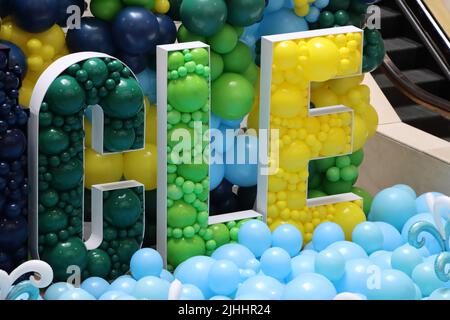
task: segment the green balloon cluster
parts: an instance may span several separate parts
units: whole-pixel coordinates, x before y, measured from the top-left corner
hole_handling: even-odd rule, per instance
[[[155,0],[91,0],[90,5],[90,10],[93,15],[97,18],[107,21],[112,21],[120,11],[124,8],[128,6],[138,6],[146,8],[148,10],[152,10],[155,4]]]
[[[377,69],[382,63],[386,52],[384,42],[381,34],[379,30],[366,28],[364,31],[364,39],[363,62],[363,72],[371,72]]]

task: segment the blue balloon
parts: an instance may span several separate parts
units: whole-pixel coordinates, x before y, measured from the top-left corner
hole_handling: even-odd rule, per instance
[[[352,241],[360,246],[365,250],[367,254],[371,254],[371,253],[382,249],[384,241],[384,237],[382,232],[380,228],[376,224],[372,222],[364,222],[359,224],[353,229],[352,234]]]
[[[283,300],[331,300],[335,297],[337,293],[335,288],[331,282],[326,278],[320,274],[310,273],[306,273],[300,275],[286,285],[283,296]]]
[[[119,12],[112,23],[112,31],[114,42],[119,49],[130,54],[142,54],[150,52],[154,52],[159,36],[159,25],[156,16],[150,11],[142,7],[131,6],[123,9]]]
[[[113,281],[110,286],[109,290],[114,291],[118,291],[122,292],[126,294],[132,294],[137,282],[136,280],[130,277],[119,277],[119,278]]]
[[[320,9],[322,9],[328,6],[329,2],[329,0],[317,0],[312,4],[316,7]]]
[[[256,273],[260,271],[260,261],[255,258],[256,259],[251,259],[247,261],[246,266],[247,269],[251,269],[252,270]]]
[[[173,282],[173,281],[175,278],[172,273],[165,269],[163,269],[160,275],[160,278],[169,282]]]
[[[27,72],[28,68],[27,63],[27,59],[25,55],[21,49],[15,44],[11,42],[4,40],[0,40],[0,44],[1,44],[10,48],[9,58],[9,62],[10,66],[18,65],[20,68],[22,72],[21,78],[23,79],[25,76]]]
[[[86,6],[84,0],[58,0],[58,8],[59,6],[58,13],[57,24],[64,28],[65,27],[67,26],[68,19],[76,12],[74,11],[70,11],[70,13],[67,12],[69,7],[72,6],[77,6],[80,10],[81,16],[85,10]]]
[[[159,30],[158,45],[169,44],[175,43],[177,35],[177,29],[175,24],[173,20],[167,15],[160,14],[156,14],[157,22],[158,20]]]
[[[382,250],[372,253],[369,257],[369,259],[376,265],[382,269],[392,269],[391,262],[392,252]]]
[[[401,233],[403,239],[406,243],[408,240],[408,236],[410,228],[417,222],[421,221],[425,221],[430,223],[435,226],[436,226],[433,216],[429,213],[422,213],[414,216],[407,221],[404,225],[403,229]],[[422,237],[425,241],[424,247],[426,248],[431,255],[441,253],[441,248],[439,242],[430,234],[422,232],[419,236],[419,241]],[[445,220],[441,218],[442,225],[446,226],[445,225]]]
[[[386,270],[381,270],[380,279],[380,284],[376,286],[367,291],[367,296],[369,300],[415,300],[416,296],[416,288],[413,281],[404,273],[397,270],[388,269]]]
[[[440,288],[449,287],[449,282],[446,283],[440,280],[436,274],[435,269],[434,262],[423,262],[416,266],[413,271],[411,277],[413,281],[417,284],[421,291],[424,296],[428,296],[432,294],[432,292]]]
[[[83,17],[81,19],[80,28],[69,29],[66,38],[66,42],[70,52],[78,52],[89,51],[102,52],[107,54],[114,55],[116,51],[116,49],[113,43],[110,25],[105,21],[92,17]]]
[[[316,228],[313,233],[312,242],[315,250],[319,251],[323,250],[333,243],[345,240],[345,235],[342,229],[338,224],[331,222],[326,222],[319,224]]]
[[[214,163],[210,165],[210,177],[209,175],[210,183],[210,190],[213,190],[218,187],[224,178],[225,172],[225,166],[223,163],[219,164],[218,163]]]
[[[391,260],[391,265],[393,269],[399,270],[410,276],[416,266],[423,262],[423,259],[418,249],[415,248],[408,244],[405,245],[398,248],[392,253]]]
[[[125,52],[118,52],[117,54],[117,58],[121,60],[136,76],[145,71],[147,67],[147,58],[145,54],[132,55]],[[150,85],[146,83],[144,83],[147,87],[147,91],[149,90],[148,88]],[[141,83],[142,88],[143,86],[144,94],[145,92],[144,85]],[[147,79],[143,79],[144,82]]]
[[[44,299],[47,300],[58,300],[61,295],[67,291],[74,289],[74,286],[68,283],[64,282],[53,283],[49,288],[48,287],[44,295]]]
[[[248,279],[240,285],[236,293],[236,299],[249,299],[249,297],[258,297],[260,299],[281,300],[283,294],[284,288],[283,284],[274,278],[263,275],[258,275]]]
[[[241,269],[247,269],[247,263],[251,260],[255,260],[255,255],[246,247],[240,244],[230,243],[217,248],[211,256],[213,259],[220,260],[229,260],[233,262]]]
[[[287,279],[289,281],[293,279],[294,279],[301,274],[308,273],[314,273],[315,271],[315,263],[316,255],[308,254],[304,254],[295,257],[291,259],[291,273]]]
[[[311,241],[305,245],[303,249],[305,250],[314,251],[315,251],[315,249],[312,241]]]
[[[82,282],[80,287],[84,290],[92,295],[97,299],[104,293],[109,290],[110,285],[105,279],[98,277],[92,277],[88,278]]]
[[[304,250],[300,252],[300,255],[310,255],[315,256],[319,253],[317,251],[310,249],[306,249],[306,245]]]
[[[396,184],[398,185],[394,185],[393,188],[397,188],[405,191],[410,194],[411,197],[415,199],[417,198],[417,195],[414,189],[407,185],[403,184]]]
[[[124,293],[120,291],[113,291],[111,290],[106,292],[97,300],[117,300],[120,296],[124,295]]]
[[[268,1],[268,4],[264,12],[266,14],[272,12],[274,12],[280,10],[284,5],[284,0],[272,0]]]
[[[288,252],[282,248],[274,247],[271,248],[266,250],[261,257],[260,261],[261,265],[261,269],[264,274],[274,278],[282,282],[291,272],[291,258]]]
[[[238,242],[243,245],[250,249],[257,258],[261,257],[265,250],[269,249],[272,242],[272,238],[270,230],[268,226],[263,222],[259,220],[250,220],[244,223],[243,223],[239,230],[238,235]]]
[[[210,129],[219,129],[222,120],[217,116],[213,113],[211,113],[210,120]]]
[[[149,101],[153,104],[157,103],[156,84],[156,73],[153,69],[147,68],[145,70],[136,75],[137,78],[143,90],[145,95],[149,98]]]
[[[243,282],[252,277],[256,276],[256,274],[260,274],[263,275],[265,274],[261,271],[258,272],[258,273],[251,269],[239,269],[240,277],[240,282]]]
[[[240,128],[240,126],[244,118],[240,118],[242,119],[233,120],[229,120],[221,119],[221,123],[226,126],[230,128],[236,129]]]
[[[335,250],[342,254],[342,255],[346,261],[348,261],[352,259],[364,259],[368,258],[368,256],[364,250],[363,248],[356,244],[348,241],[340,241],[330,245],[327,249],[334,250]]]
[[[225,164],[225,178],[233,184],[243,187],[251,187],[257,185],[258,171],[258,139],[256,136],[248,135],[239,135],[236,139],[234,150],[234,162],[231,164]],[[245,143],[242,143],[243,139]]]
[[[224,125],[221,122],[219,126],[215,131],[215,127],[211,127],[211,149],[225,155],[229,151],[234,148],[236,137],[236,130]],[[233,158],[230,159],[233,160]]]
[[[325,249],[318,254],[315,258],[315,272],[324,276],[331,281],[338,281],[344,275],[345,271],[345,266],[346,262],[343,256],[337,251],[333,250]]]
[[[306,31],[309,29],[308,24],[305,19],[296,15],[293,10],[283,8],[281,10],[267,14],[261,22],[259,31],[261,35],[271,35],[288,33]]]
[[[96,298],[92,295],[86,291],[80,288],[74,288],[64,292],[63,294],[59,296],[58,300],[96,300]]]
[[[205,300],[205,299],[201,290],[195,286],[191,284],[183,284],[180,295],[179,300]]]
[[[282,224],[273,231],[272,236],[272,247],[278,247],[282,248],[288,252],[291,257],[296,256],[300,251],[302,247],[303,241],[302,233],[295,226],[288,224]]]
[[[369,215],[369,221],[381,221],[386,222],[394,226],[397,230],[401,231],[406,221],[416,214],[417,212],[414,198],[408,192],[398,188],[391,187],[383,190],[374,197]]]
[[[244,29],[244,33],[241,35],[240,40],[241,41],[251,47],[255,46],[256,42],[260,38],[259,29],[260,24],[256,22],[256,24],[249,26]],[[253,49],[252,52],[254,51]]]
[[[382,250],[391,251],[395,250],[397,248],[405,243],[400,233],[396,228],[389,224],[384,222],[374,222],[380,229],[383,234],[383,243]]]
[[[135,252],[132,257],[130,263],[130,267],[131,273],[136,280],[139,280],[144,277],[149,276],[154,276],[159,277],[162,271],[163,267],[163,261],[161,256],[156,250],[149,248],[144,248]]]
[[[33,33],[38,33],[43,32],[49,29],[57,22],[58,18],[59,8],[58,4],[59,0],[42,0],[38,1],[34,0],[14,0],[10,2],[12,15],[12,19],[15,23],[18,26],[24,30]]]
[[[234,262],[227,260],[218,260],[212,265],[208,275],[209,287],[216,295],[223,295],[227,296],[232,294],[237,289],[240,282],[241,277],[240,272],[238,266]]]
[[[368,286],[368,279],[373,273],[370,268],[374,266],[378,269],[378,267],[374,265],[372,261],[368,259],[353,259],[346,262],[344,277],[334,283],[336,288],[339,293],[344,292],[359,293],[367,296]]]
[[[224,296],[216,295],[218,296],[214,296],[209,299],[210,300],[233,300],[229,297]]]
[[[430,208],[429,208],[426,200],[428,196],[428,194],[430,194],[435,197],[441,196],[444,194],[437,192],[429,192],[421,195],[415,200],[416,208],[418,213],[423,213],[430,212]]]
[[[317,7],[313,6],[311,6],[308,14],[305,18],[305,20],[309,23],[314,23],[318,21],[320,15],[320,11]]]
[[[132,295],[138,299],[161,300],[167,300],[170,286],[169,282],[154,276],[146,276],[148,277],[141,278],[136,284],[133,290]]]
[[[213,258],[204,256],[197,256],[188,259],[179,265],[176,269],[174,273],[175,278],[179,280],[184,284],[192,284],[199,288],[202,292],[205,298],[208,299],[214,295],[212,291],[209,286],[209,279],[208,275],[215,261]]]
[[[11,8],[10,1],[12,0],[0,0],[0,17],[3,18],[9,15],[10,15],[12,7]]]
[[[432,292],[432,293],[429,298],[431,300],[450,300],[450,289],[448,288],[439,288]]]

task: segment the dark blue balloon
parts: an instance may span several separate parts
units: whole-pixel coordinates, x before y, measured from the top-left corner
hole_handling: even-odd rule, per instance
[[[116,50],[113,43],[110,24],[94,17],[83,17],[81,20],[81,24],[79,29],[70,29],[67,34],[66,41],[70,51],[74,52],[91,51],[102,52],[107,54],[114,55]]]
[[[158,43],[159,45],[164,44],[170,44],[175,43],[175,42],[177,35],[177,30],[176,26],[174,22],[169,16],[165,15],[157,14],[156,17],[158,21],[159,27],[159,34]]]
[[[157,18],[152,12],[140,7],[127,7],[119,12],[112,24],[112,31],[114,42],[120,50],[134,55],[147,53],[155,49],[159,36],[159,26]]]
[[[73,13],[67,13],[67,10],[69,7],[74,5],[80,8],[81,14],[85,11],[86,7],[86,4],[84,0],[58,0],[58,13],[57,24],[61,26],[62,27],[66,27],[67,25],[67,20],[71,15]]]
[[[9,61],[10,66],[18,65],[20,68],[22,72],[22,80],[25,76],[27,71],[27,63],[25,54],[23,52],[18,46],[11,42],[4,40],[0,40],[0,44],[4,45],[10,48]]]
[[[8,16],[10,14],[11,10],[10,0],[0,0],[0,15],[2,18]]]
[[[13,21],[21,28],[29,32],[37,33],[45,31],[52,27],[56,23],[58,16],[58,4],[59,0],[13,0],[11,3],[11,8]]]
[[[120,52],[117,54],[117,58],[118,58],[123,62],[136,74],[137,74],[145,70],[146,66],[147,60],[146,56],[141,54],[139,55],[132,55],[124,52]]]
[[[13,270],[13,262],[11,258],[7,253],[0,251],[0,270],[3,270],[9,273]]]
[[[11,129],[13,130],[8,130],[6,134],[0,136],[0,158],[3,159],[9,159],[7,160],[19,158],[24,152],[26,147],[26,140],[25,136],[21,130],[17,129]]]
[[[9,220],[4,218],[0,218],[0,248],[9,252],[13,253],[22,246],[25,241],[27,237],[27,223],[24,217],[20,217],[15,220]]]

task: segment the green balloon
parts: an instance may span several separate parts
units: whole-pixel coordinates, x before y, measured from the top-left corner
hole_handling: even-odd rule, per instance
[[[208,39],[208,43],[210,44],[212,50],[220,54],[223,54],[231,52],[234,49],[238,42],[238,36],[235,29],[229,24],[225,24],[221,30]]]
[[[200,64],[204,66],[208,66],[209,64],[209,56],[208,51],[204,48],[196,48],[190,51],[193,60],[196,64]]]
[[[63,75],[55,79],[49,87],[44,99],[48,104],[50,110],[55,113],[61,115],[70,115],[75,114],[80,111],[85,104],[85,91],[81,87],[75,78],[67,75]]]
[[[175,203],[168,210],[168,215],[167,217],[168,225],[173,228],[182,228],[193,225],[196,221],[197,215],[195,208],[181,200],[173,202]]]
[[[259,69],[257,65],[255,63],[251,62],[245,71],[242,73],[245,78],[254,86],[256,83],[258,79],[259,75]]]
[[[326,8],[326,9],[334,12],[340,10],[347,10],[350,6],[351,0],[330,0],[328,5]],[[360,2],[362,1],[357,1]]]
[[[107,79],[109,74],[107,65],[104,62],[104,61],[98,58],[91,58],[84,62],[82,66],[82,69],[86,71],[88,75],[88,79],[92,81],[94,85],[94,86],[98,87],[104,84]]]
[[[59,128],[46,127],[46,128],[40,130],[39,135],[39,151],[45,154],[49,155],[53,155],[61,153],[69,147],[69,138],[67,133]]]
[[[180,14],[183,25],[193,33],[203,36],[211,36],[219,31],[226,21],[227,15],[227,5],[224,0],[183,0],[180,9]]]
[[[149,10],[151,10],[153,9],[155,4],[155,0],[122,0],[123,3],[128,6],[141,6]]]
[[[68,226],[68,216],[65,212],[58,208],[52,208],[54,209],[49,209],[39,214],[38,225],[39,223],[39,231],[41,234],[54,233],[64,229]]]
[[[239,41],[235,48],[230,52],[224,55],[223,56],[224,64],[224,68],[226,72],[244,73],[252,62],[252,55],[249,47],[245,44],[243,42]]]
[[[87,264],[87,250],[82,240],[78,238],[73,237],[64,242],[58,242],[55,246],[44,251],[42,259],[51,265],[54,275],[54,280],[59,281],[66,281],[70,274],[67,273],[67,268],[74,265],[79,267],[83,271]]]
[[[321,185],[322,181],[322,174],[320,173],[315,173],[311,174],[310,172],[310,176],[308,180],[308,188],[314,189],[318,188]]]
[[[252,25],[262,19],[265,6],[265,0],[227,0],[228,14],[227,21],[233,25],[238,26],[244,27]]]
[[[358,14],[363,15],[367,13],[367,11],[369,4],[362,1],[356,0],[351,0],[350,6],[349,7],[350,11],[351,11]]]
[[[136,193],[128,189],[121,190],[112,191],[107,199],[104,204],[104,211],[103,213],[106,220],[109,223],[113,226],[120,228],[126,228],[131,226],[136,223],[140,216],[143,211],[142,204],[139,198]]]
[[[135,131],[133,128],[127,129],[116,129],[118,130],[113,129],[109,126],[106,126],[104,133],[104,146],[106,150],[113,152],[119,152],[129,150],[133,145],[135,141],[136,137]]]
[[[330,167],[326,172],[326,177],[329,181],[333,182],[337,182],[341,177],[340,176],[340,172],[339,168],[335,167]]]
[[[104,112],[109,116],[121,119],[128,119],[134,117],[144,107],[143,100],[144,98],[142,90],[138,82],[132,78],[121,78],[119,83],[114,90],[108,93],[106,97],[102,98],[100,104],[103,108]]]
[[[194,237],[188,239],[186,238],[175,239],[173,238],[169,239],[167,245],[167,259],[169,264],[174,268],[184,261],[191,257],[203,255],[206,253],[205,241],[197,235],[192,236]]]
[[[206,42],[206,38],[202,36],[191,33],[184,25],[181,25],[178,30],[177,34],[177,38],[178,42],[190,42],[197,41]]]
[[[350,155],[349,156],[352,164],[355,166],[359,167],[362,163],[364,159],[364,153],[363,149],[361,149],[357,151]]]
[[[180,79],[170,81],[168,87],[168,102],[173,108],[181,112],[194,112],[202,108],[207,103],[209,96],[209,87],[207,79],[196,74],[190,74],[185,77]]]
[[[322,11],[319,16],[319,21],[321,28],[326,28],[333,27],[335,22],[334,15],[332,12],[328,11]]]
[[[351,190],[351,192],[363,198],[363,210],[366,215],[367,217],[371,209],[373,198],[371,194],[365,190],[361,188],[357,187],[353,187]]]
[[[56,191],[51,189],[48,189],[44,191],[39,193],[39,200],[40,204],[44,205],[45,207],[50,208],[56,206],[59,200],[59,196],[57,192]]]
[[[119,0],[92,0],[90,3],[90,9],[92,13],[95,17],[103,20],[110,21],[114,19],[115,17],[123,8],[122,2]]]
[[[350,16],[349,15],[346,11],[342,10],[338,10],[334,15],[335,15],[335,23],[340,26],[344,26],[348,24],[350,20]]]
[[[111,270],[111,260],[108,254],[104,251],[100,249],[95,249],[88,252],[87,259],[88,260],[86,269],[91,277],[95,277],[107,278]]]
[[[50,184],[57,190],[69,190],[74,188],[78,186],[82,183],[83,173],[84,173],[83,166],[80,160],[73,158],[72,159],[56,168],[51,168],[50,172],[52,176],[52,180]]]
[[[215,81],[223,72],[224,68],[224,64],[222,56],[218,54],[213,51],[211,51],[211,81]]]
[[[249,113],[253,104],[255,96],[254,95],[254,89],[250,82],[247,79],[240,75],[235,73],[223,73],[218,79],[213,82],[211,94],[212,94],[212,111],[218,116],[226,120],[235,120],[240,119]]]
[[[213,233],[213,239],[216,243],[218,248],[219,247],[226,244],[230,242],[230,235],[229,230],[225,224],[215,224],[210,227]]]
[[[313,189],[310,189],[308,192],[308,199],[318,198],[320,197],[324,197],[328,195],[322,191]]]
[[[336,181],[338,182],[334,182],[327,180],[326,179],[323,183],[323,191],[324,191],[329,195],[333,195],[345,193],[349,193],[350,192],[353,185],[353,184],[350,180],[350,182],[342,180]]]
[[[194,130],[187,125],[183,123],[179,123],[179,124],[173,126],[168,132],[167,137],[167,141],[168,145],[172,148],[179,144],[180,143],[188,143],[183,139],[190,139],[190,147],[192,148],[194,145],[195,140],[194,135]],[[187,129],[187,134],[186,132]]]
[[[177,170],[178,175],[179,175],[185,179],[194,182],[200,182],[205,179],[208,175],[208,172],[209,168],[207,164],[180,164],[182,165],[178,165]]]
[[[358,176],[358,168],[355,166],[351,165],[342,169],[341,168],[340,174],[341,178],[345,181],[356,181],[356,180]]]
[[[123,239],[119,240],[119,244],[117,250],[117,254],[119,258],[119,261],[124,264],[129,264],[132,256],[135,252],[139,250],[139,244],[134,239],[130,238],[128,239]]]
[[[326,172],[329,168],[334,166],[336,158],[334,157],[329,157],[331,158],[327,158],[316,160],[314,162],[317,172],[322,173]]]

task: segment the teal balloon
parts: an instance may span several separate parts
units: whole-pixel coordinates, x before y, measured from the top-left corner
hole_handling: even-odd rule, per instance
[[[258,275],[248,279],[241,284],[236,293],[236,299],[249,299],[249,297],[257,297],[263,300],[281,300],[283,295],[284,288],[283,284],[274,278],[263,275]]]
[[[80,111],[85,104],[85,98],[86,98],[84,89],[80,86],[76,79],[68,75],[62,75],[55,79],[47,90],[44,101],[47,102],[50,110],[55,113],[64,116],[69,115],[73,115]]]
[[[315,258],[315,272],[324,276],[331,281],[338,281],[344,275],[345,271],[345,266],[346,262],[343,256],[337,251],[326,249],[317,254]]]
[[[423,262],[423,259],[418,249],[417,249],[407,244],[398,248],[392,253],[391,260],[391,265],[393,269],[399,270],[403,272],[409,276],[411,276],[413,271],[416,266]]]
[[[262,19],[265,6],[265,0],[227,0],[228,14],[227,20],[231,25],[236,26],[244,27],[252,25]]]
[[[319,274],[311,273],[306,273],[300,275],[286,285],[283,296],[283,300],[332,300],[337,294],[336,290],[331,281],[330,281],[325,277]]]
[[[183,0],[180,9],[181,20],[183,24],[188,30],[197,35],[209,37],[217,33],[222,28],[226,21],[227,17],[227,6],[224,0]]]
[[[404,273],[398,270],[389,269],[387,270],[382,270],[380,276],[380,281],[379,285],[375,286],[367,291],[367,298],[370,300],[416,300],[416,288],[413,281]]]
[[[364,222],[359,224],[353,229],[352,236],[352,241],[360,246],[365,250],[367,254],[371,254],[371,253],[382,249],[384,241],[384,237],[382,232],[380,228],[376,224],[372,222]]]

